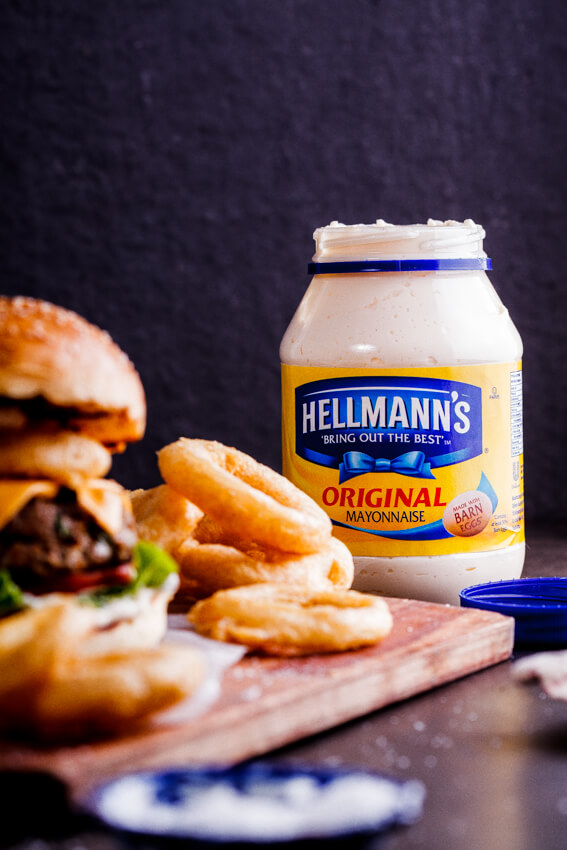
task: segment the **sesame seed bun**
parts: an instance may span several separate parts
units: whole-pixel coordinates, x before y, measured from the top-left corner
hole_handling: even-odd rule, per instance
[[[44,301],[20,296],[12,298],[0,296],[0,397],[13,401],[25,411],[27,402],[38,400],[50,407],[56,418],[63,418],[66,426],[110,446],[139,440],[144,434],[146,422],[146,407],[144,390],[138,373],[127,356],[113,341],[107,333],[71,311]]]

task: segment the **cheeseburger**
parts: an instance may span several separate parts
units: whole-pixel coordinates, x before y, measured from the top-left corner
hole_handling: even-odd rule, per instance
[[[146,419],[145,395],[139,375],[126,355],[106,333],[70,311],[46,302],[24,297],[0,297],[0,616],[46,603],[53,594],[82,594],[98,600],[99,610],[107,600],[143,600],[142,606],[156,622],[149,629],[147,641],[151,643],[164,631],[167,602],[176,588],[175,566],[165,554],[138,542],[128,493],[116,482],[107,478],[113,454],[144,435]],[[139,618],[131,603],[126,617],[131,623]],[[98,618],[107,631],[109,624]]]

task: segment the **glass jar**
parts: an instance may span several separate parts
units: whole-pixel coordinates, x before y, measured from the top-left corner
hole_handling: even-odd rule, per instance
[[[526,552],[524,543],[521,338],[485,272],[493,266],[483,250],[484,229],[470,220],[396,226],[380,220],[372,225],[345,225],[334,222],[315,231],[316,251],[309,268],[314,276],[281,342],[283,473],[325,509],[333,521],[335,535],[346,543],[355,558],[355,589],[395,596],[458,604],[460,589],[482,582],[520,577]]]

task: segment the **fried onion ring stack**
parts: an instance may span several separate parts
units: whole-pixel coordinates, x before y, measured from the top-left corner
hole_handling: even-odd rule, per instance
[[[312,590],[336,587],[347,588],[351,586],[354,571],[352,557],[346,546],[333,537],[330,520],[314,501],[281,475],[238,450],[214,441],[181,438],[160,450],[158,457],[159,467],[165,483],[147,491],[134,491],[131,496],[139,533],[166,549],[180,565],[181,596],[193,601],[207,597],[218,590],[264,582],[286,583]]]
[[[131,496],[139,534],[165,548],[179,563],[181,584],[177,599],[191,605],[188,618],[198,632],[217,639],[242,643],[259,652],[285,656],[340,651],[379,642],[391,630],[392,617],[385,601],[350,590],[355,569],[349,548],[333,536],[329,517],[314,501],[284,477],[240,451],[211,440],[180,438],[158,452],[159,467],[164,483],[150,490],[134,491]]]

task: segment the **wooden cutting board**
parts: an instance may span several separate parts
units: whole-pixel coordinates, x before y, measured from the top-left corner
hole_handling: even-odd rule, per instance
[[[188,765],[218,764],[229,765],[253,757],[464,676],[509,658],[513,648],[514,620],[497,614],[411,600],[389,599],[395,628],[379,646],[334,655],[282,660],[247,656],[225,673],[219,698],[203,715],[179,725],[156,727],[116,740],[56,748],[35,747],[11,741],[0,741],[0,769],[41,771],[53,775],[67,784],[72,796],[80,797],[94,785],[116,775],[139,769]]]

